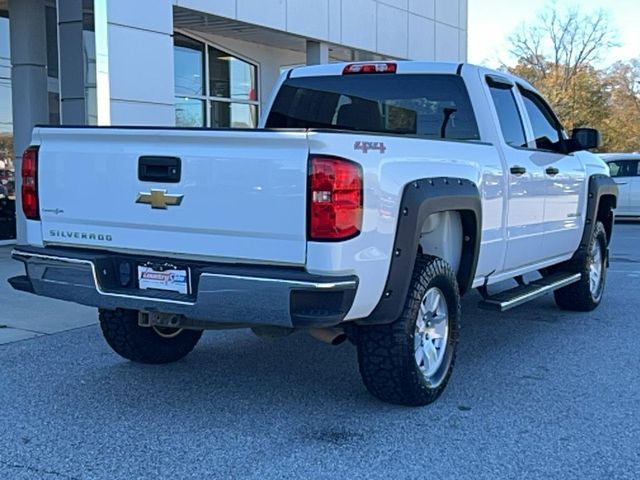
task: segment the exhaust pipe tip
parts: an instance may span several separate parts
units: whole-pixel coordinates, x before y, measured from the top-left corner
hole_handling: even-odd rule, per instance
[[[347,340],[347,336],[343,329],[336,328],[315,328],[309,330],[308,334],[317,340],[330,345],[335,346],[339,345],[343,343]]]
[[[331,342],[330,341],[330,345],[335,346],[337,346],[343,343],[347,340],[347,335],[343,332],[338,333],[340,334],[335,335]]]

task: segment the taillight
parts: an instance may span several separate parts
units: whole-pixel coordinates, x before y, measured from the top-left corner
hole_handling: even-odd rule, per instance
[[[381,62],[377,62],[375,63],[362,63],[352,64],[346,65],[343,71],[343,75],[350,74],[361,74],[384,73],[396,73],[397,69],[397,63]]]
[[[22,177],[22,206],[25,217],[30,220],[40,220],[38,193],[38,178],[37,174],[38,162],[38,147],[31,146],[24,151],[22,158],[21,179]]]
[[[309,183],[309,240],[333,241],[344,240],[354,237],[360,233],[362,226],[362,204],[363,196],[361,167],[356,163],[340,158],[324,156],[311,156],[309,162],[310,166]]]

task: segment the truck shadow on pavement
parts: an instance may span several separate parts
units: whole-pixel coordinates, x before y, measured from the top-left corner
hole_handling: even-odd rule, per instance
[[[138,406],[148,404],[183,408],[195,413],[209,414],[213,406],[241,414],[244,409],[281,410],[284,404],[289,414],[302,413],[317,404],[346,412],[355,408],[365,411],[399,408],[385,405],[370,397],[361,383],[357,367],[356,349],[349,342],[337,347],[327,346],[302,334],[275,340],[260,340],[247,330],[219,332],[206,332],[201,342],[191,354],[181,361],[170,365],[139,365],[122,360],[103,346],[97,368],[84,371],[89,377],[83,386],[96,391],[87,393],[98,398],[111,397],[119,410],[126,405],[134,411]],[[474,306],[479,297],[472,295],[465,303],[457,363],[449,387],[441,399],[430,408],[473,407],[479,395],[501,397],[501,387],[522,379],[543,381],[549,369],[542,356],[539,362],[524,361],[540,354],[531,338],[544,342],[545,335],[556,336],[559,325],[577,322],[576,316],[556,309],[551,298],[542,299],[525,308],[506,314],[488,314]],[[493,384],[491,389],[485,388],[489,380]],[[586,322],[583,313],[579,321]]]

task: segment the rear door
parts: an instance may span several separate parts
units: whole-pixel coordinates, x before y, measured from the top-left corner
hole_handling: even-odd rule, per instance
[[[507,250],[503,267],[503,271],[511,271],[538,261],[543,246],[544,228],[544,202],[546,193],[543,167],[536,161],[535,152],[528,150],[525,129],[514,91],[515,85],[506,78],[492,74],[486,76],[486,82],[499,124],[504,147],[501,149],[508,171]]]
[[[306,193],[308,146],[305,132],[183,130],[183,129],[45,128],[35,132],[40,139],[39,170],[40,206],[44,241],[48,244],[101,248],[171,256],[237,262],[303,265],[306,257]]]

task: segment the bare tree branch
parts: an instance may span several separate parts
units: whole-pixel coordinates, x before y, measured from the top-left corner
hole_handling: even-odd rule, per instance
[[[561,11],[555,3],[538,15],[535,21],[529,24],[523,22],[509,38],[510,47],[509,53],[518,60],[518,64],[530,68],[536,78],[547,78],[551,71],[559,75],[558,81],[561,87],[566,88],[582,68],[600,60],[608,49],[617,46],[616,33],[610,25],[607,12],[601,9],[593,13],[583,14],[576,8]]]

